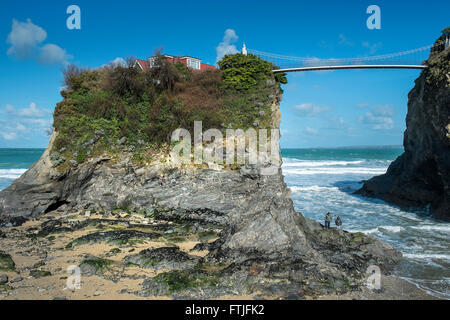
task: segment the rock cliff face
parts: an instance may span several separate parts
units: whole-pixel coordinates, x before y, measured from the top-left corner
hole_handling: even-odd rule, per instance
[[[65,212],[85,212],[89,210],[106,213],[117,210],[136,212],[142,211],[156,221],[170,221],[192,225],[199,230],[219,230],[219,239],[196,249],[209,251],[206,260],[219,263],[233,264],[230,275],[232,279],[256,263],[267,267],[257,280],[280,278],[290,286],[297,286],[321,279],[327,283],[338,283],[341,291],[344,282],[358,286],[356,281],[364,281],[365,269],[372,264],[377,264],[384,272],[388,272],[401,260],[401,254],[390,246],[374,238],[361,234],[352,234],[336,230],[324,230],[320,224],[305,218],[294,210],[289,190],[285,184],[281,172],[272,176],[259,175],[257,167],[246,166],[237,171],[201,169],[197,170],[175,168],[165,162],[145,167],[136,167],[125,154],[122,161],[114,162],[107,158],[99,157],[84,163],[64,174],[58,173],[52,166],[46,151],[40,160],[11,186],[0,193],[2,227],[10,226],[35,217],[45,217],[46,213]],[[161,187],[160,182],[160,172],[165,172],[168,181],[176,179],[176,186]],[[60,232],[56,229],[48,232]]]
[[[429,68],[425,69],[415,83],[415,87],[409,92],[408,110],[406,121],[407,128],[404,135],[404,146],[405,152],[390,165],[385,175],[375,177],[366,182],[358,193],[366,196],[379,198],[399,205],[410,206],[430,206],[430,211],[437,218],[450,221],[450,67],[450,49],[431,55],[428,61]]]

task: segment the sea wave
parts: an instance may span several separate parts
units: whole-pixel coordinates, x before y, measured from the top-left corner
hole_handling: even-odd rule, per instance
[[[399,226],[381,226],[379,227],[380,231],[386,231],[394,233],[402,232],[404,229],[403,227]]]
[[[377,168],[357,167],[335,168],[316,167],[312,169],[305,168],[305,169],[301,168],[291,169],[287,168],[287,169],[283,168],[282,170],[284,174],[303,175],[325,174],[332,175],[355,174],[360,174],[373,175],[384,174],[387,170],[384,168]]]
[[[283,159],[283,167],[314,167],[335,166],[341,166],[358,165],[364,163],[364,161],[363,160],[353,161],[332,161],[320,160],[310,161],[302,160],[290,159],[286,161],[286,159]]]
[[[431,231],[444,232],[449,234],[450,236],[450,224],[444,224],[442,225],[425,225],[415,226],[411,226],[412,229],[420,230]]]
[[[448,250],[448,243],[450,235],[450,224],[438,222],[430,219],[426,211],[419,209],[406,210],[389,204],[379,199],[371,199],[353,195],[353,191],[360,188],[363,180],[385,173],[392,159],[366,159],[353,157],[339,158],[332,154],[328,159],[318,155],[322,159],[283,158],[282,170],[288,185],[292,192],[292,197],[295,207],[306,216],[321,222],[323,218],[323,212],[330,211],[341,216],[344,223],[344,229],[351,232],[359,232],[376,237],[390,244],[403,253],[405,267],[399,268],[399,275],[403,277],[409,277],[415,285],[438,297],[449,299],[450,280],[444,278],[446,274],[443,269],[448,268],[450,261]],[[431,282],[430,277],[435,278]]]
[[[291,191],[295,192],[308,191],[338,191],[340,190],[336,187],[328,187],[313,185],[315,186],[302,187],[294,186],[290,187]]]
[[[448,254],[439,254],[427,253],[423,254],[409,253],[404,253],[403,256],[407,258],[414,259],[421,259],[419,260],[428,259],[435,259],[446,260],[450,260],[450,255]]]
[[[0,169],[0,178],[11,179],[16,179],[22,175],[23,173],[27,171],[27,169]]]
[[[375,233],[384,232],[398,233],[404,231],[404,228],[400,226],[380,226],[375,228],[366,230],[350,230],[348,231],[355,232],[361,232],[365,234],[371,234]]]

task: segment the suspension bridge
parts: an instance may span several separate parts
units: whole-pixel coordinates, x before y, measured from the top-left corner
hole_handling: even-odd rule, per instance
[[[288,56],[264,52],[246,48],[244,43],[242,51],[243,55],[249,53],[257,56],[272,63],[279,68],[273,70],[274,73],[281,72],[292,72],[315,71],[325,70],[348,69],[423,69],[427,68],[426,61],[428,57],[430,50],[433,46],[426,46],[419,48],[401,52],[374,56],[350,58],[331,58],[327,59],[313,58],[307,58]]]

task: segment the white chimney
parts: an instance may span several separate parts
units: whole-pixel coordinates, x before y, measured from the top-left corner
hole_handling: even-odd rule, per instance
[[[244,42],[242,50],[242,54],[246,56],[247,54],[247,49],[245,44]]]

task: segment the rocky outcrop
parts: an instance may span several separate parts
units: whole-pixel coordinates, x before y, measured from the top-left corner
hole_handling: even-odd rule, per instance
[[[415,87],[409,92],[408,110],[406,121],[407,128],[404,135],[404,153],[393,162],[389,167],[386,174],[375,177],[365,182],[363,187],[357,193],[371,197],[376,197],[392,203],[404,206],[429,207],[431,212],[436,218],[450,221],[450,49],[444,51],[432,53],[428,61],[429,68],[425,69],[415,83]]]
[[[268,176],[259,174],[261,166],[246,166],[238,170],[219,170],[188,168],[181,168],[168,162],[159,162],[143,167],[134,165],[126,153],[117,161],[102,157],[95,158],[71,168],[66,173],[59,173],[52,165],[46,152],[34,166],[8,188],[0,193],[2,226],[14,223],[18,218],[25,219],[44,216],[46,212],[102,212],[107,215],[116,210],[141,213],[156,221],[168,221],[187,223],[194,226],[196,232],[217,231],[217,240],[201,245],[210,253],[204,258],[213,263],[233,264],[232,279],[240,272],[254,264],[267,265],[269,271],[261,276],[288,279],[290,284],[307,279],[328,279],[333,282],[337,279],[342,283],[354,282],[353,278],[362,279],[369,264],[376,264],[387,273],[402,257],[398,251],[376,239],[360,234],[355,235],[337,230],[324,230],[320,224],[305,218],[294,210],[290,194],[279,168],[277,174]],[[139,231],[116,231],[112,230],[83,236],[72,241],[68,247],[73,248],[80,244],[107,241],[113,243],[125,243],[131,239],[151,239],[153,233],[146,233]],[[42,225],[42,233],[47,235],[49,228],[56,232],[66,232],[67,227],[56,221],[50,220]],[[156,253],[150,250],[134,258],[133,263],[150,260]],[[176,185],[161,185],[161,173],[169,181],[176,180]],[[86,226],[86,222],[70,228],[80,229]],[[94,224],[100,221],[88,220]]]
[[[19,224],[26,219],[41,217],[50,212],[101,212],[107,215],[116,210],[128,212],[138,212],[154,220],[189,224],[194,226],[195,232],[217,232],[217,238],[214,242],[200,244],[209,252],[204,259],[212,263],[231,265],[227,269],[234,284],[240,286],[241,276],[247,278],[253,269],[265,270],[258,279],[264,284],[267,279],[285,279],[289,284],[308,283],[313,279],[328,283],[354,283],[363,279],[367,266],[377,264],[384,272],[388,272],[401,258],[401,254],[391,247],[374,238],[359,234],[355,235],[337,230],[325,230],[320,224],[304,218],[302,214],[295,212],[288,188],[281,173],[280,162],[274,167],[268,162],[244,166],[237,170],[215,170],[177,164],[168,157],[156,159],[149,165],[136,165],[131,160],[132,154],[127,150],[114,157],[98,156],[70,166],[64,171],[57,170],[55,161],[49,154],[57,133],[50,138],[50,144],[39,161],[9,187],[0,192],[0,227]],[[136,239],[152,239],[152,234],[139,231],[118,231],[114,230],[85,235],[70,242],[70,249],[80,244],[104,241],[123,243]],[[140,264],[154,260],[164,260],[161,265],[172,264],[172,257],[180,256],[177,252],[155,251],[151,249],[129,258],[131,263]],[[272,108],[274,128],[280,126],[279,97],[274,97]],[[47,221],[40,232],[47,235],[49,227],[61,233],[69,227]],[[196,262],[189,257],[183,256],[189,268]],[[161,184],[162,174],[169,183],[175,180],[175,184]],[[274,174],[266,175],[268,166],[275,169]],[[84,263],[83,266],[91,266],[97,263]],[[79,224],[75,228],[82,228],[86,224]]]

